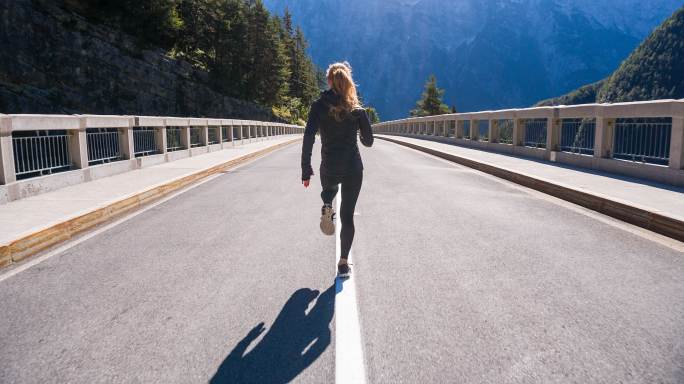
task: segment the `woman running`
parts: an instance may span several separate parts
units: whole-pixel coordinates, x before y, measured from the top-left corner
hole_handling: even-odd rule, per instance
[[[373,143],[373,135],[368,115],[359,102],[349,62],[331,64],[327,71],[328,90],[322,92],[320,98],[312,104],[304,135],[301,164],[302,170],[302,182],[307,188],[311,177],[314,173],[311,164],[311,155],[316,133],[320,133],[322,146],[321,153],[320,177],[322,188],[321,196],[323,203],[320,226],[322,232],[327,235],[334,235],[335,231],[334,217],[335,213],[331,203],[338,192],[338,184],[341,184],[341,204],[340,208],[341,230],[341,257],[338,264],[338,276],[347,277],[352,272],[348,262],[348,257],[355,232],[354,223],[354,209],[362,186],[363,166],[357,143],[357,132],[360,131],[360,138],[363,145],[370,148]]]

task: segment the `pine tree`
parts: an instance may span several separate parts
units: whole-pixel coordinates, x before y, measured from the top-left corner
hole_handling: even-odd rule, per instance
[[[375,124],[380,122],[380,118],[379,115],[374,107],[367,106],[366,108],[365,108],[371,124]]]
[[[441,101],[445,91],[437,87],[437,81],[435,75],[430,75],[430,76],[425,84],[425,89],[422,95],[422,99],[417,102],[416,109],[410,111],[410,116],[426,116],[444,114],[449,113],[449,107]]]

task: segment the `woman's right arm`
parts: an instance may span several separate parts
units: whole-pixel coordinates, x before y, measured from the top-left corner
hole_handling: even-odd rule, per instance
[[[312,149],[315,141],[315,135],[319,128],[319,117],[317,112],[316,103],[310,109],[307,123],[304,134],[302,149],[301,163],[302,171],[302,181],[309,180],[313,174],[313,170],[311,164]]]

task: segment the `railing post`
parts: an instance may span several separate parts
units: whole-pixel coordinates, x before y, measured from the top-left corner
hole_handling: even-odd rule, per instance
[[[670,150],[670,154],[669,167],[676,170],[684,169],[684,116],[673,116],[672,120]]]
[[[520,119],[516,117],[513,119],[512,146],[521,146],[523,141],[524,135],[524,123],[525,125],[524,119]]]
[[[217,139],[219,144],[223,147],[223,126],[220,122],[219,125],[215,125],[214,124],[213,129],[217,130]]]
[[[156,137],[157,150],[159,154],[166,154],[168,145],[167,138],[167,131],[166,126],[167,128],[165,118],[161,126],[155,127],[154,133]]]
[[[455,125],[456,123],[455,130],[455,138],[459,139],[463,139],[464,137],[464,120],[456,120]]]
[[[191,140],[190,127],[191,126],[187,125],[186,126],[182,126],[180,131],[181,135],[181,146],[188,150],[191,149]]]
[[[72,165],[78,169],[83,169],[88,167],[88,152],[86,128],[86,123],[87,119],[82,116],[79,120],[79,128],[75,130],[69,130],[68,133],[69,138],[68,139],[69,152]]]
[[[614,131],[615,127],[615,118],[604,118],[603,106],[595,106],[595,114],[596,118],[595,127],[594,157],[601,158],[609,158],[612,156]]]
[[[205,125],[201,127],[200,133],[201,131],[200,140],[200,146],[208,146],[209,140],[208,129],[209,129],[207,124],[205,122]]]
[[[135,153],[133,133],[133,127],[135,124],[135,120],[132,116],[129,120],[128,127],[119,128],[119,142],[121,153],[122,159],[135,159]]]
[[[475,119],[471,119],[470,122],[470,139],[474,141],[478,140],[479,136],[479,120]]]
[[[498,120],[494,119],[490,119],[489,122],[489,142],[492,143],[498,143],[499,141],[499,133]]]
[[[558,110],[554,108],[553,112],[553,116],[547,117],[547,128],[546,147],[547,151],[558,151],[560,143],[559,144],[560,136],[560,119],[558,119]]]
[[[14,161],[14,157],[12,135],[12,122],[11,118],[3,116],[4,117],[0,117],[0,184],[8,184],[16,181],[16,173]]]

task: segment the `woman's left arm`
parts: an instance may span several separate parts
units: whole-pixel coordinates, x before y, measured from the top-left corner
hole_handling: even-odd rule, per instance
[[[365,109],[361,109],[360,118],[360,138],[363,145],[370,148],[373,144],[374,139],[372,129],[368,115]]]

